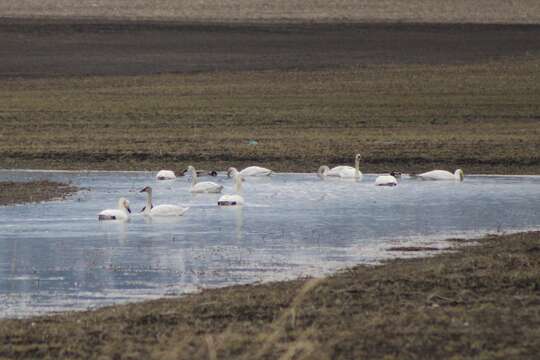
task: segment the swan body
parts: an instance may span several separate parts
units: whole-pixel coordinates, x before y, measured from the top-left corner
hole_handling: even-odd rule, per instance
[[[244,200],[242,196],[237,194],[227,194],[221,196],[218,201],[218,205],[221,206],[235,206],[242,205],[244,204]]]
[[[265,176],[269,176],[274,173],[273,172],[272,170],[262,167],[256,166],[252,166],[245,168],[238,173],[243,177],[252,177]]]
[[[170,170],[161,170],[157,173],[156,178],[158,180],[168,180],[175,179],[176,177],[174,172]]]
[[[191,192],[194,193],[219,193],[223,190],[223,186],[213,182],[205,181],[206,182],[201,182],[197,183],[191,187]]]
[[[319,177],[323,178],[326,177],[352,178],[361,180],[363,176],[359,168],[359,163],[361,156],[360,154],[356,154],[355,159],[355,167],[347,166],[337,166],[330,169],[328,166],[324,165],[319,168],[318,173]]]
[[[376,178],[375,183],[376,186],[397,186],[398,183],[396,178],[394,176],[390,175],[381,175]]]
[[[150,211],[144,210],[143,214],[147,216],[181,216],[189,209],[175,205],[165,204],[161,204],[151,208]]]
[[[425,180],[448,180],[463,181],[464,179],[464,173],[461,169],[457,169],[453,175],[451,172],[444,170],[435,170],[427,172],[417,175],[417,177],[422,179]]]
[[[197,176],[197,172],[193,166],[188,166],[188,170],[191,174],[192,178],[191,193],[219,193],[223,190],[223,186],[218,184],[214,182],[207,181],[203,182],[198,182]]]
[[[118,209],[108,209],[101,211],[98,215],[98,220],[114,220],[125,221],[129,219],[129,215],[131,212],[129,205],[129,201],[124,198],[120,198],[118,202]]]
[[[154,207],[152,203],[152,188],[148,186],[143,189],[139,192],[147,192],[147,202],[146,206],[142,209],[143,215],[152,217],[157,216],[182,216],[189,208],[182,207],[180,206],[167,204],[159,205]]]
[[[222,195],[218,200],[218,206],[236,206],[243,205],[244,201],[243,197],[239,193],[241,192],[241,188],[242,178],[239,172],[234,168],[229,168],[228,173],[232,175],[234,179],[235,183],[235,190],[236,194],[230,194]]]

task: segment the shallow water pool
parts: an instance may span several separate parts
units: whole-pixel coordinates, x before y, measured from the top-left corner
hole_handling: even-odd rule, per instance
[[[323,181],[313,174],[277,174],[269,178],[252,178],[243,183],[246,205],[241,208],[217,208],[218,194],[191,195],[187,177],[169,181],[156,181],[152,172],[62,172],[0,171],[0,181],[45,179],[71,182],[80,187],[88,188],[63,201],[0,207],[0,317],[19,317],[64,310],[85,309],[117,303],[181,294],[202,288],[321,275],[358,263],[373,263],[402,253],[386,252],[386,248],[400,244],[428,244],[432,246],[447,246],[441,240],[449,237],[478,235],[540,228],[540,176],[467,176],[463,183],[422,181],[404,178],[396,188],[382,188],[373,186],[375,175],[365,175],[362,182],[333,179]],[[149,220],[135,213],[129,223],[97,222],[97,213],[103,209],[116,207],[117,199],[123,195],[130,200],[132,210],[139,210],[145,205],[145,195],[137,192],[148,184],[154,188],[154,204],[172,203],[190,206],[189,211],[179,219]],[[212,180],[225,185],[224,193],[232,193],[233,182],[221,174]]]

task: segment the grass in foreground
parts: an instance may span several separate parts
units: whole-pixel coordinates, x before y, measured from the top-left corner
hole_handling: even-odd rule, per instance
[[[281,171],[314,171],[321,165],[352,163],[355,152],[363,153],[362,171],[369,172],[396,170],[414,172],[443,167],[452,170],[460,166],[467,173],[540,173],[540,60],[534,56],[524,58],[465,65],[385,65],[335,70],[242,72],[122,77],[102,77],[30,80],[5,80],[0,82],[0,120],[2,124],[0,148],[0,167],[8,168],[123,169],[156,170],[160,168],[183,169],[189,163],[206,169],[223,169],[257,163]],[[259,141],[256,146],[248,144],[251,139]]]
[[[63,198],[77,191],[77,188],[68,184],[50,181],[33,181],[31,182],[0,182],[0,205],[7,205],[21,203],[38,202],[51,200],[59,198]]]
[[[324,279],[310,279],[250,286],[239,286],[207,291],[175,300],[162,300],[106,308],[92,312],[74,313],[23,320],[0,320],[0,358],[106,358],[206,359],[227,358],[250,359],[258,358],[273,359],[442,358],[535,358],[540,350],[540,231],[515,235],[485,237],[479,244],[431,258],[395,260],[378,267],[360,266]]]

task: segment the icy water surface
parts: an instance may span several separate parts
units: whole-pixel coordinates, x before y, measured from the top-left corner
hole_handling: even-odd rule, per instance
[[[248,179],[243,185],[246,204],[243,208],[217,208],[218,195],[191,195],[187,178],[156,182],[153,173],[141,172],[44,172],[0,171],[0,180],[21,180],[44,179],[70,181],[89,190],[80,192],[67,200],[36,204],[0,207],[0,317],[17,317],[63,310],[80,309],[191,292],[199,288],[284,279],[310,275],[317,276],[357,263],[373,263],[396,254],[385,251],[386,247],[407,243],[441,245],[438,241],[450,237],[540,228],[540,177],[467,176],[463,183],[420,181],[406,178],[395,188],[380,188],[373,186],[375,175],[366,175],[362,182],[333,179],[322,181],[314,174],[280,174],[264,179]],[[154,204],[173,203],[189,206],[190,210],[182,218],[163,220],[148,220],[136,213],[128,223],[98,222],[96,214],[103,209],[116,207],[117,199],[123,195],[130,200],[132,209],[138,211],[144,206],[145,195],[137,192],[148,184],[154,187]],[[233,191],[232,181],[221,175],[210,180],[224,184],[226,194]]]

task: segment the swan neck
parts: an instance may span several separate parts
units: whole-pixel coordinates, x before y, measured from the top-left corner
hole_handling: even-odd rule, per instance
[[[356,177],[360,177],[360,157],[358,156],[356,156],[354,160],[354,174]]]
[[[147,192],[147,201],[146,206],[144,212],[144,213],[149,214],[152,208],[152,194],[151,192]]]
[[[242,189],[241,183],[242,181],[240,174],[237,172],[234,173],[235,181],[235,189],[237,193],[240,193]]]
[[[326,175],[329,170],[330,169],[326,166],[324,165],[319,168],[318,173],[319,177],[321,177],[321,178],[326,176]]]
[[[197,173],[195,169],[193,168],[190,169],[190,170],[192,178],[191,181],[192,186],[196,185],[198,180],[197,177]]]

